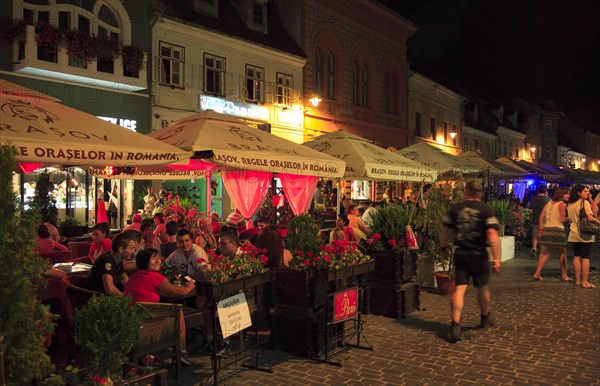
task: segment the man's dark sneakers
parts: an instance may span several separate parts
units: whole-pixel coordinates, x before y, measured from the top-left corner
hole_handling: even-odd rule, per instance
[[[488,315],[484,316],[482,315],[480,319],[480,323],[479,327],[481,328],[485,328],[490,327],[495,325],[495,318],[491,312],[488,312]]]
[[[449,342],[451,343],[455,343],[462,339],[462,335],[461,328],[460,324],[451,323],[450,330],[447,337]]]

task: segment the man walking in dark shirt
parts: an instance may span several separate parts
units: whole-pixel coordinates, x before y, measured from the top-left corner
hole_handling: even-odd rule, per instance
[[[454,254],[454,262],[456,273],[456,288],[451,298],[451,310],[452,322],[448,339],[453,343],[461,339],[461,332],[460,319],[467,287],[472,277],[474,286],[477,290],[478,301],[481,312],[480,327],[484,328],[494,325],[494,319],[490,312],[490,292],[488,287],[491,267],[497,274],[500,269],[499,239],[498,235],[499,223],[490,207],[481,202],[482,192],[481,183],[472,181],[466,184],[464,201],[451,207],[442,220],[443,226],[440,238],[440,243],[443,253],[448,253],[448,244],[450,231],[454,231],[454,239],[456,248]],[[493,269],[490,265],[487,249],[489,245],[493,256]]]

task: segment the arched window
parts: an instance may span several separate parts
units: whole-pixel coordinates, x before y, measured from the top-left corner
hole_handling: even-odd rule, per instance
[[[398,109],[399,101],[399,79],[397,75],[393,69],[389,69],[391,70],[386,71],[384,75],[383,100],[384,113],[395,115],[398,115],[399,107]]]
[[[360,106],[360,97],[359,93],[360,89],[359,84],[359,65],[356,61],[354,62],[353,63],[353,73],[352,84],[353,100],[353,104],[356,106]]]
[[[368,68],[365,64],[362,68],[362,85],[361,83],[362,89],[362,106],[365,107],[369,107],[369,85]]]
[[[335,99],[335,59],[333,53],[329,51],[327,58],[327,98],[332,100]]]
[[[320,49],[317,48],[315,52],[314,73],[314,93],[320,95],[322,92],[322,55]]]

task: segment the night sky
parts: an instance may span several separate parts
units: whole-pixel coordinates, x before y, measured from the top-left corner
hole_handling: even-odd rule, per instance
[[[600,107],[600,1],[595,0],[382,0],[380,2],[413,22],[419,30],[408,41],[410,66],[417,71],[438,80],[448,79],[476,91],[484,91],[489,94],[500,97],[522,95],[535,100],[548,97],[570,106]]]

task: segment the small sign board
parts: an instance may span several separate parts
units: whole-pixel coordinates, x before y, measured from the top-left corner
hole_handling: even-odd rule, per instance
[[[248,305],[244,293],[239,294],[222,300],[217,304],[217,309],[223,338],[226,338],[251,326],[252,325]]]
[[[334,293],[334,303],[333,322],[336,323],[344,321],[352,318],[357,315],[358,305],[358,288],[356,287],[347,290],[341,291]]]

